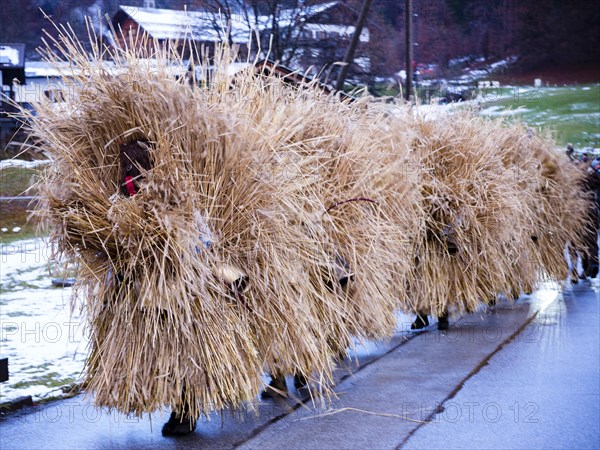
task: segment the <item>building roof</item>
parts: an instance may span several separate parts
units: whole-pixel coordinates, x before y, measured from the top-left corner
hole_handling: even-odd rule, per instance
[[[213,40],[219,37],[213,26],[212,17],[205,12],[184,10],[178,10],[147,8],[120,5],[120,9],[141,26],[143,30],[153,38],[160,40],[173,40],[185,38],[191,38],[195,40]]]

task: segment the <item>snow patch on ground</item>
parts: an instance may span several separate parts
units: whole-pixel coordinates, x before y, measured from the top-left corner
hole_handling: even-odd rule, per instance
[[[0,170],[11,167],[34,168],[48,164],[52,161],[48,160],[42,160],[28,161],[17,159],[9,159],[7,160],[0,160]]]
[[[84,335],[84,326],[81,317],[76,310],[71,316],[70,300],[72,288],[56,288],[52,286],[48,270],[50,254],[48,243],[41,239],[31,239],[0,245],[0,355],[9,358],[9,380],[0,385],[0,403],[25,395],[30,395],[36,399],[43,398],[61,387],[79,380],[87,350],[87,340]]]
[[[511,109],[507,109],[501,106],[492,106],[482,110],[481,113],[482,115],[491,116],[511,116],[520,114],[525,113],[530,111],[529,109],[522,107]]]

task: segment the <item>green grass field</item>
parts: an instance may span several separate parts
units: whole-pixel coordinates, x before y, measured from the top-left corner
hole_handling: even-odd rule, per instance
[[[584,147],[600,147],[600,84],[559,87],[510,87],[484,90],[480,91],[482,114],[490,116],[506,116],[520,120],[530,127],[551,131],[556,143],[562,146],[569,142],[573,143],[576,149],[580,149]]]
[[[0,201],[0,243],[7,243],[16,240],[34,236],[37,226],[37,220],[30,215],[35,206],[29,199],[15,199],[8,200]],[[0,170],[0,196],[5,197],[14,197],[24,195],[33,197],[37,193],[29,188],[33,185],[40,170],[39,168],[7,167]],[[16,228],[21,229],[16,233],[11,230]]]
[[[35,195],[31,192],[30,188],[34,183],[39,172],[39,168],[13,167],[6,167],[0,170],[0,196]]]

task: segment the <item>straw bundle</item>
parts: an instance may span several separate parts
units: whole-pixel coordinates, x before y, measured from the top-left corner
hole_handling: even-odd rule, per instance
[[[521,173],[516,165],[506,167],[502,164],[510,148],[499,146],[497,136],[506,133],[502,123],[483,120],[468,113],[459,113],[428,120],[420,117],[404,119],[410,123],[413,134],[412,147],[423,168],[422,191],[425,227],[420,235],[415,234],[415,271],[408,285],[412,301],[404,309],[442,315],[452,308],[462,312],[475,310],[480,304],[490,302],[498,293],[510,291],[511,287],[520,285],[522,275],[514,271],[515,259],[526,238],[527,221],[530,217],[527,201],[519,189]]]
[[[310,85],[300,89],[289,89],[273,77],[253,81],[267,85],[253,91],[261,93],[260,98],[252,98],[248,103],[262,134],[268,136],[269,141],[280,144],[275,148],[282,172],[296,183],[297,189],[291,194],[304,197],[305,225],[311,234],[319,233],[331,243],[333,252],[341,256],[354,276],[350,288],[351,314],[354,334],[366,337],[383,337],[389,335],[393,322],[394,297],[403,291],[394,280],[409,270],[411,261],[408,245],[413,228],[419,220],[418,208],[410,209],[409,205],[418,205],[418,172],[406,172],[402,178],[396,176],[405,167],[409,157],[408,141],[392,137],[389,132],[384,132],[379,124],[386,119],[385,115],[370,111],[363,100],[350,104],[342,103],[336,98],[323,94]],[[392,223],[389,217],[391,206],[398,208],[401,203],[404,207],[402,219]],[[398,191],[402,191],[404,198],[388,198],[392,181]],[[278,102],[268,102],[275,97]]]
[[[371,114],[362,101],[346,105],[334,97],[323,93],[310,83],[294,90],[275,77],[239,76],[233,89],[229,89],[220,100],[220,105],[239,112],[255,125],[257,133],[253,140],[264,139],[270,143],[276,164],[272,169],[272,177],[289,180],[285,199],[296,198],[298,203],[285,202],[294,207],[300,204],[299,210],[289,212],[297,217],[297,223],[307,235],[323,243],[326,256],[308,268],[313,285],[327,285],[313,301],[314,315],[325,330],[330,351],[336,355],[350,344],[350,335],[370,340],[390,337],[396,322],[394,313],[398,300],[405,292],[403,288],[412,257],[409,247],[409,235],[418,218],[417,209],[405,208],[419,192],[414,186],[418,183],[418,173],[409,173],[401,180],[394,180],[395,185],[405,193],[404,198],[394,198],[396,208],[403,211],[402,219],[392,223],[389,218],[390,203],[387,198],[391,177],[400,171],[396,168],[404,163],[408,153],[407,142],[396,142],[377,125],[384,117],[380,114]],[[280,362],[275,372],[291,371],[291,367]]]
[[[592,200],[583,190],[585,173],[554,149],[554,144],[548,137],[537,135],[517,124],[510,126],[502,136],[505,142],[509,141],[517,144],[510,146],[512,150],[505,162],[508,166],[519,165],[520,169],[526,176],[521,184],[522,191],[527,193],[530,214],[529,227],[531,239],[521,253],[529,255],[531,265],[535,265],[539,278],[557,281],[563,280],[568,268],[563,254],[565,245],[568,241],[577,248],[582,248],[582,239],[589,224],[588,212]]]
[[[259,221],[253,214],[266,201],[270,203],[274,192],[266,193],[250,176],[233,184],[228,175],[237,164],[247,164],[235,144],[225,159],[221,154],[233,133],[225,117],[212,115],[207,122],[207,112],[190,99],[188,88],[169,81],[139,65],[130,64],[118,78],[106,75],[99,60],[96,67],[83,60],[74,60],[86,74],[85,86],[71,104],[69,114],[42,105],[32,130],[54,159],[53,169],[44,185],[48,213],[54,229],[53,238],[63,252],[82,259],[78,287],[84,292],[91,325],[91,352],[88,362],[88,387],[96,393],[96,403],[139,414],[168,404],[177,409],[184,402],[191,407],[191,415],[251,399],[259,388],[261,363],[256,348],[255,335],[250,332],[249,307],[240,303],[218,274],[220,268],[238,264],[226,250],[232,220],[219,222],[232,214],[230,206],[220,204],[200,172],[195,171],[193,154],[206,154],[202,165],[214,176],[221,174],[219,188],[235,201],[251,198],[255,203],[236,217],[251,232],[264,233],[263,241],[273,238],[270,220]],[[131,141],[144,138],[154,143],[149,153],[153,164],[137,194],[130,198],[119,195],[119,140]],[[213,252],[203,244],[203,240],[216,247]]]

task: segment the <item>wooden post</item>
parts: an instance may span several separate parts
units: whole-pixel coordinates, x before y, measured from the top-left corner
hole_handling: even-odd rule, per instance
[[[4,358],[0,358],[0,382],[8,381],[9,377],[8,366],[8,359],[9,358],[5,357]]]

